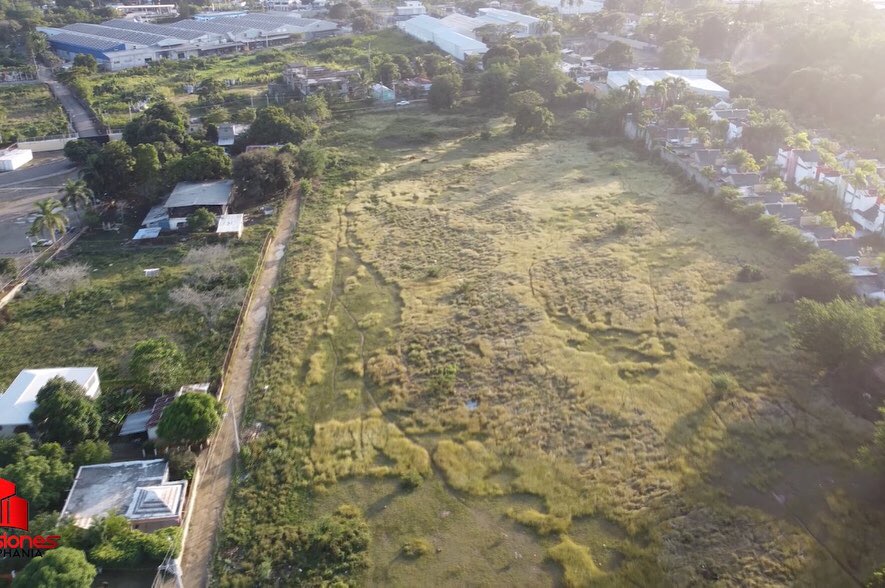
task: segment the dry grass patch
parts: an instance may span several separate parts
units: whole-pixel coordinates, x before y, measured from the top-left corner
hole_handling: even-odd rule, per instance
[[[395,475],[405,478],[416,474],[425,477],[430,475],[430,459],[426,450],[407,439],[395,425],[386,422],[378,411],[372,411],[364,418],[342,422],[334,420],[314,425],[313,444],[310,451],[311,473],[316,484],[331,484],[342,478],[355,475],[386,476]]]
[[[568,536],[563,536],[561,542],[547,551],[548,556],[563,567],[565,584],[570,588],[587,588],[604,575],[596,565],[588,548],[574,543]]]
[[[440,442],[437,446],[433,456],[435,462],[444,473],[447,481],[454,488],[476,495],[499,495],[504,493],[505,489],[499,484],[488,480],[488,477],[500,471],[502,467],[502,463],[500,459],[486,449],[482,443],[474,440],[468,440],[463,445],[447,439]]]

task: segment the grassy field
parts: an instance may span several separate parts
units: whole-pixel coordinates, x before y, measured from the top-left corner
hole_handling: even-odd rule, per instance
[[[280,80],[285,65],[295,62],[305,62],[343,68],[367,68],[369,45],[374,56],[387,52],[411,55],[434,51],[395,30],[386,30],[353,38],[324,40],[293,47],[263,49],[249,53],[181,61],[163,61],[149,67],[132,69],[114,73],[97,73],[84,80],[92,92],[91,103],[112,127],[119,128],[129,121],[128,104],[160,96],[168,98],[188,110],[191,116],[204,116],[212,109],[199,104],[197,94],[187,94],[184,89],[186,84],[198,84],[206,78],[236,83],[226,93],[224,108],[230,115],[251,106],[253,97],[255,107],[265,106],[268,83]],[[333,46],[342,43],[346,46]]]
[[[319,519],[348,502],[362,509],[371,529],[370,568],[356,584],[482,586],[605,585],[847,585],[867,575],[885,556],[876,486],[852,461],[872,427],[839,408],[790,345],[786,327],[792,304],[775,302],[790,266],[769,243],[753,236],[701,195],[625,148],[575,138],[516,142],[499,123],[483,141],[481,116],[371,115],[340,123],[325,134],[329,143],[374,170],[361,177],[337,180],[338,189],[307,201],[276,297],[265,360],[250,398],[243,475],[229,503],[216,571],[222,586],[288,574],[285,556],[267,547],[275,531]],[[750,284],[735,281],[742,263],[764,268],[766,279]]]
[[[202,381],[217,377],[236,318],[236,309],[223,313],[217,323],[209,324],[193,312],[170,302],[169,293],[181,284],[188,269],[180,264],[188,250],[201,245],[200,240],[166,246],[122,247],[123,238],[120,234],[94,231],[80,239],[61,263],[86,263],[91,270],[88,285],[66,299],[25,292],[0,311],[0,388],[4,389],[22,369],[49,366],[81,365],[98,366],[105,390],[127,384],[126,367],[131,348],[140,340],[155,337],[166,338],[176,342],[187,356],[191,380]],[[270,224],[269,220],[247,228],[242,241],[231,242],[231,255],[243,281],[247,280]],[[162,274],[157,278],[145,278],[142,273],[145,268],[160,268]]]
[[[44,84],[23,84],[0,87],[0,133],[4,141],[9,141],[40,136],[66,133],[68,129],[67,120],[59,104]]]

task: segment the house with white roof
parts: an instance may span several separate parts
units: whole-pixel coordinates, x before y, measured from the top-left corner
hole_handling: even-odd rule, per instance
[[[30,415],[37,406],[37,396],[40,390],[52,379],[58,377],[77,383],[83,388],[87,396],[94,399],[100,395],[100,382],[97,367],[67,367],[63,368],[29,369],[22,370],[0,398],[0,437],[8,437],[20,432],[28,432],[31,426]]]
[[[187,493],[187,481],[170,481],[168,463],[163,459],[154,459],[89,465],[80,467],[61,512],[60,519],[70,519],[77,527],[89,528],[99,519],[113,514],[122,515],[129,520],[133,528],[145,532],[152,532],[165,527],[181,525]]]

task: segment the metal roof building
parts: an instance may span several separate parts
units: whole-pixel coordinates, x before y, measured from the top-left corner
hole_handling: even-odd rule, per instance
[[[166,59],[179,60],[199,56],[285,43],[297,38],[308,40],[337,34],[338,24],[329,21],[297,17],[285,12],[267,12],[225,16],[208,20],[185,20],[163,24],[144,23],[121,19],[113,19],[100,24],[76,23],[61,28],[51,27],[38,27],[48,38],[49,46],[62,58],[69,60],[81,54],[92,55],[105,69],[117,70]]]
[[[462,61],[469,55],[481,55],[487,52],[488,48],[484,43],[453,30],[440,20],[426,15],[421,15],[405,21],[398,22],[397,27],[416,39],[434,44],[441,50]]]
[[[708,79],[706,69],[696,69],[692,70],[637,70],[609,71],[606,80],[607,85],[612,88],[624,88],[630,80],[636,80],[640,85],[642,94],[656,82],[671,78],[679,78],[684,80],[688,86],[690,91],[700,94],[726,99],[729,97],[729,90]]]

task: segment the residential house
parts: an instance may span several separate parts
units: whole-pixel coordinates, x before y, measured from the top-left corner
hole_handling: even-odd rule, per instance
[[[0,437],[8,437],[20,432],[29,432],[31,428],[30,415],[37,406],[37,394],[52,379],[58,377],[77,383],[83,388],[87,397],[96,399],[101,393],[98,371],[96,367],[66,367],[62,368],[28,369],[22,370],[0,398]]]
[[[284,69],[283,78],[286,85],[300,99],[317,92],[322,92],[331,96],[350,97],[358,86],[361,80],[361,73],[358,69],[344,70],[337,70],[321,66],[314,66],[303,64],[290,64]]]
[[[375,83],[370,88],[371,95],[374,101],[384,103],[394,102],[395,98],[394,91],[383,84]]]
[[[761,175],[757,172],[739,172],[727,170],[723,180],[724,184],[736,188],[745,196],[752,196],[755,192],[755,186],[761,182]]]
[[[159,228],[167,230],[176,230],[182,225],[186,224],[186,217],[198,209],[204,208],[219,216],[227,214],[233,196],[233,180],[216,180],[201,182],[178,182],[165,203],[151,208],[141,225],[144,228]]]
[[[419,77],[415,77],[399,81],[397,85],[399,94],[408,98],[422,98],[427,96],[432,85],[432,81],[426,78]]]
[[[799,205],[794,202],[779,202],[764,205],[765,213],[769,215],[778,217],[782,222],[793,225],[798,225],[802,215],[802,211]]]
[[[122,515],[129,520],[133,528],[147,532],[181,524],[186,499],[187,481],[169,481],[168,463],[163,459],[155,459],[90,465],[80,467],[61,512],[60,519],[70,519],[77,527],[88,528],[98,519],[113,514]]]
[[[854,176],[850,175],[836,177],[828,183],[834,185],[837,199],[841,202],[853,221],[864,230],[871,233],[885,235],[885,193],[877,188],[859,185]]]
[[[394,20],[402,20],[414,17],[415,16],[427,14],[427,10],[423,3],[418,0],[406,0],[403,4],[395,7],[394,10]]]
[[[818,239],[817,244],[819,248],[828,250],[842,257],[858,257],[860,248],[856,239],[851,237],[841,238],[834,237],[829,239]]]
[[[742,135],[744,125],[749,121],[750,112],[749,109],[711,109],[711,121],[715,122],[722,121],[727,121],[726,142],[733,142],[739,139]]]
[[[690,156],[690,163],[695,167],[702,169],[708,167],[718,168],[723,164],[724,160],[720,149],[695,149]]]
[[[778,150],[776,161],[776,165],[781,168],[782,174],[782,179],[787,183],[801,187],[804,187],[803,181],[820,181],[820,154],[815,150],[803,150],[786,148]]]

